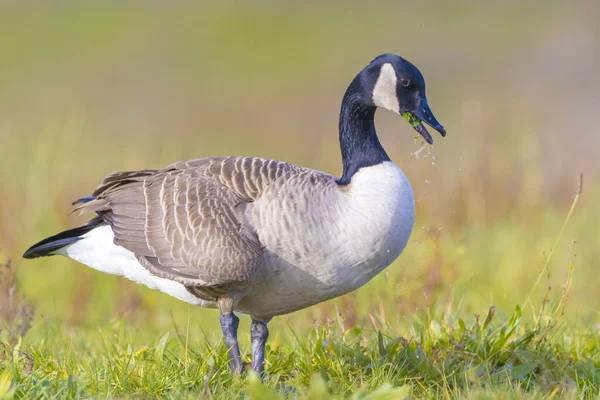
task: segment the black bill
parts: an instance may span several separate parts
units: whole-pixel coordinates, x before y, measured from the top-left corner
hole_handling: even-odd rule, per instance
[[[423,124],[424,122],[440,133],[443,138],[447,134],[445,129],[437,120],[433,114],[426,100],[424,101],[421,108],[414,112],[408,111],[402,114],[402,115],[411,125],[429,144],[433,144],[433,139]]]

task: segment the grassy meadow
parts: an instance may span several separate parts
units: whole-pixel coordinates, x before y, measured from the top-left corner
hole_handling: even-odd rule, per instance
[[[599,123],[600,6],[594,1],[478,1],[378,2],[282,2],[262,1],[245,2],[0,2],[0,398],[329,398],[383,399],[434,398],[461,399],[600,398],[600,140]],[[340,175],[341,167],[337,131],[339,104],[349,82],[373,57],[384,52],[398,53],[417,65],[426,78],[429,103],[449,134],[422,152],[410,126],[396,115],[380,112],[376,118],[379,137],[391,158],[410,179],[416,198],[416,224],[406,250],[395,263],[358,291],[271,321],[264,383],[251,374],[238,379],[230,375],[216,310],[199,309],[117,277],[104,275],[62,257],[22,261],[21,254],[34,242],[87,220],[69,214],[71,201],[89,194],[106,174],[115,170],[159,168],[181,159],[223,155],[248,155],[279,159]],[[245,359],[249,361],[249,318],[241,316],[240,337]]]

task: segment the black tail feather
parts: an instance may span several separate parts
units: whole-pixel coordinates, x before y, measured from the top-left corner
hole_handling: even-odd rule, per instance
[[[81,236],[87,233],[93,229],[105,223],[102,219],[98,216],[88,222],[86,225],[65,231],[45,239],[33,245],[23,254],[23,258],[30,259],[46,256],[51,256],[53,252],[65,246],[73,243],[81,239]]]

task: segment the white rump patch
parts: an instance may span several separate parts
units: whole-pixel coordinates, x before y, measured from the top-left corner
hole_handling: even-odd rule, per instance
[[[190,293],[182,284],[172,280],[158,277],[152,274],[142,266],[133,253],[125,248],[114,244],[114,234],[109,225],[102,225],[85,234],[79,241],[57,250],[56,254],[63,255],[104,273],[122,276],[128,279],[153,289],[159,290],[189,304],[209,307],[213,304],[200,299]]]
[[[396,89],[397,89],[397,78],[396,73],[393,67],[390,63],[386,63],[381,67],[380,74],[374,87],[372,96],[374,104],[379,107],[398,113],[400,112],[399,102]]]

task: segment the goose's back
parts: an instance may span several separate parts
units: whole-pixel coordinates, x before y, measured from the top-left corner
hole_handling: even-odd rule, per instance
[[[243,223],[243,206],[258,200],[269,186],[276,181],[288,179],[300,173],[303,169],[286,163],[259,158],[237,157],[199,159],[179,162],[160,170],[149,170],[118,172],[108,175],[94,192],[92,197],[78,207],[82,211],[96,211],[111,227],[115,236],[114,242],[134,253],[142,265],[158,276],[178,281],[191,288],[210,287],[214,290],[194,290],[195,294],[211,300],[220,293],[228,292],[252,280],[265,262],[262,247],[255,231]]]

